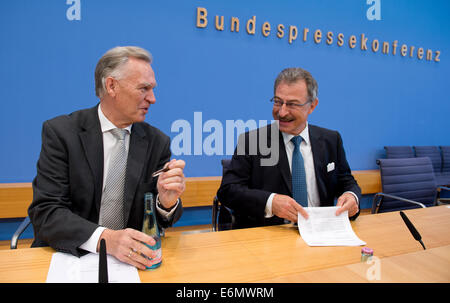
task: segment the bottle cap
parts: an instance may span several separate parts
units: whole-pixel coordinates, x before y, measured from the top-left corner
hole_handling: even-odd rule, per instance
[[[364,247],[361,249],[361,253],[363,253],[369,255],[373,255],[373,249],[372,249],[368,247]]]

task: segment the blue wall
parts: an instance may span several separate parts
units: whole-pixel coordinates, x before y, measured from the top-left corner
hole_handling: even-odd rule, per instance
[[[268,100],[272,97],[274,77],[285,67],[300,66],[310,71],[319,82],[319,104],[309,122],[341,131],[350,165],[353,170],[376,168],[375,160],[384,156],[383,145],[450,145],[449,123],[450,104],[447,92],[450,76],[450,22],[448,17],[450,2],[446,0],[381,0],[380,20],[368,20],[366,12],[371,7],[366,0],[316,1],[254,1],[116,0],[92,1],[80,0],[80,20],[69,20],[76,0],[43,1],[6,0],[0,2],[0,126],[3,131],[0,152],[0,182],[31,182],[35,174],[41,141],[40,137],[42,122],[52,117],[95,105],[98,101],[94,91],[94,67],[105,51],[117,45],[138,45],[148,49],[153,55],[157,83],[157,102],[151,109],[146,120],[174,138],[180,133],[171,129],[172,123],[182,118],[192,125],[192,154],[194,150],[194,112],[201,112],[203,122],[216,119],[225,127],[227,120],[271,120],[271,105]],[[206,155],[203,150],[201,155],[176,155],[186,161],[185,176],[221,176],[220,159],[230,155]],[[185,213],[179,225],[209,223],[210,209],[202,208],[193,213]],[[439,62],[418,59],[416,55],[419,47],[439,52]],[[197,7],[206,8],[208,24],[205,28],[196,27]],[[254,16],[256,21],[255,35],[246,33],[246,22]],[[240,18],[240,29],[238,33],[230,31],[230,17]],[[215,15],[224,16],[224,31],[215,30]],[[289,26],[297,26],[298,36],[292,43],[288,42]],[[261,27],[264,22],[270,22],[271,30],[269,37],[263,37]],[[315,43],[312,36],[318,28],[322,33],[321,43]],[[381,42],[378,52],[372,52],[371,43],[375,38]],[[278,23],[285,26],[283,39],[276,36]],[[380,51],[385,40],[391,45],[389,55]],[[361,33],[367,38],[367,50],[361,50]],[[349,48],[348,38],[356,35],[356,48]],[[330,46],[326,42],[327,31],[333,32],[333,42]],[[337,46],[338,33],[344,34],[344,46]],[[408,45],[408,54],[404,57],[399,54],[403,44]],[[304,28],[310,29],[306,42],[302,41]],[[398,40],[396,54],[392,55],[392,42]],[[414,57],[409,57],[409,46],[415,46]],[[18,222],[8,222],[1,225],[7,229]],[[211,134],[206,131],[202,133],[203,140]],[[369,205],[369,196],[362,202]]]
[[[68,20],[66,13],[74,5],[69,1],[32,1],[16,0],[0,2],[0,86],[0,123],[4,131],[0,153],[0,182],[31,182],[36,172],[35,166],[39,155],[41,126],[44,120],[96,104],[93,71],[98,60],[105,51],[117,45],[139,45],[150,50],[154,57],[154,67],[158,83],[156,102],[146,119],[174,138],[179,132],[171,132],[171,124],[178,119],[185,119],[194,125],[194,112],[202,112],[203,123],[211,119],[218,120],[225,126],[226,120],[271,120],[271,103],[273,81],[280,70],[288,66],[301,66],[312,72],[319,84],[319,106],[310,117],[310,122],[341,131],[350,165],[355,170],[376,168],[375,159],[384,156],[383,145],[450,145],[449,126],[450,103],[446,92],[450,77],[449,66],[450,26],[448,16],[450,5],[448,1],[381,0],[381,20],[369,21],[365,14],[371,6],[365,0],[325,1],[158,1],[135,0],[81,1],[81,20]],[[186,176],[213,176],[221,174],[219,159],[228,155],[207,155],[177,155],[187,162]],[[400,55],[401,44],[441,51],[440,62],[421,60]],[[398,40],[397,55],[386,54],[371,51],[372,39],[390,42]],[[197,6],[208,10],[208,24],[205,29],[196,26]],[[256,33],[250,36],[245,29],[246,21],[256,15]],[[292,24],[298,28],[298,39],[288,44],[288,29]],[[225,28],[222,32],[214,29],[215,15],[224,16]],[[230,17],[239,17],[240,33],[230,31]],[[268,38],[261,34],[261,24],[268,21],[272,29]],[[368,50],[360,50],[360,34],[368,36]],[[285,36],[281,39],[276,36],[276,26],[281,23],[285,25]],[[322,41],[317,44],[312,40],[315,29],[322,30]],[[352,49],[347,45],[350,34],[357,37],[356,47]],[[333,45],[326,44],[326,34],[329,30],[334,33]],[[344,34],[344,44],[341,48],[336,43],[338,33]],[[304,27],[310,28],[307,42],[302,41]],[[211,133],[203,132],[203,140]]]
[[[69,20],[76,0],[44,1],[6,0],[0,2],[0,124],[3,136],[0,151],[0,182],[31,182],[36,172],[36,163],[40,152],[42,122],[55,116],[95,105],[97,101],[94,90],[94,69],[98,60],[106,50],[118,45],[138,45],[148,49],[154,56],[154,68],[158,82],[156,102],[146,120],[174,138],[180,133],[171,129],[172,123],[181,118],[192,125],[192,154],[194,150],[194,112],[201,112],[203,122],[213,119],[225,125],[227,120],[271,120],[271,105],[268,101],[272,96],[273,82],[279,71],[288,66],[300,66],[310,71],[319,82],[319,105],[310,118],[311,123],[338,130],[342,133],[350,166],[355,170],[376,168],[375,160],[384,156],[383,145],[450,145],[449,123],[450,104],[447,92],[450,76],[448,53],[450,49],[450,2],[446,0],[381,0],[380,20],[369,21],[365,12],[372,7],[366,0],[316,1],[254,1],[116,0],[92,1],[80,0],[80,20]],[[203,150],[201,155],[176,155],[186,161],[186,176],[221,176],[220,159],[230,155],[206,155]],[[209,224],[211,208],[199,208],[186,211],[178,225]],[[421,60],[416,57],[418,47],[440,51],[440,62]],[[9,239],[20,220],[1,220],[1,239]],[[372,51],[371,44],[374,39],[391,44],[389,55]],[[197,7],[206,8],[208,24],[205,28],[196,27]],[[256,30],[254,35],[247,34],[246,21],[256,15]],[[238,33],[230,31],[230,17],[240,18],[240,29]],[[224,16],[224,31],[215,30],[215,15]],[[297,26],[298,36],[292,43],[288,42],[289,26]],[[262,36],[261,27],[264,22],[270,22],[271,30],[269,37]],[[318,28],[323,36],[320,43],[314,43],[313,35]],[[283,39],[276,36],[278,23],[285,26]],[[356,35],[356,48],[349,48],[348,40],[351,35]],[[408,45],[408,56],[399,55],[402,43]],[[326,34],[332,30],[334,41],[330,46],[326,42]],[[367,38],[367,50],[361,50],[361,33]],[[362,207],[370,207],[371,196],[364,196]],[[344,46],[337,46],[338,33],[344,34]],[[396,55],[392,55],[392,42],[398,40]],[[310,30],[306,41],[302,41],[304,27]],[[410,45],[415,46],[414,58],[409,57]],[[30,229],[24,237],[33,237]],[[210,133],[206,131],[202,135],[204,140]]]

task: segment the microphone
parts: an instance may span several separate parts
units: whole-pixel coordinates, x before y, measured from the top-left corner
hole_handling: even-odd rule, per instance
[[[423,244],[421,236],[412,223],[406,215],[401,211],[400,210],[400,214],[402,218],[409,230],[413,236],[415,240],[419,241],[419,242],[425,250],[426,249],[424,244]]]
[[[101,239],[100,243],[99,262],[99,283],[108,283],[108,277],[107,260],[106,247],[106,243],[104,239]]]

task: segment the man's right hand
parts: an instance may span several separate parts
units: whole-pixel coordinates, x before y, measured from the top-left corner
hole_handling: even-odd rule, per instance
[[[292,198],[286,195],[275,194],[272,201],[272,213],[277,216],[288,220],[292,222],[298,222],[298,212],[306,219],[308,218],[308,215],[304,208],[299,204]]]
[[[130,264],[140,269],[145,270],[146,266],[150,267],[161,260],[157,259],[150,260],[141,255],[142,254],[151,258],[155,258],[157,253],[145,245],[146,244],[151,246],[155,244],[155,240],[151,237],[139,231],[129,228],[121,230],[117,230],[105,229],[100,236],[98,243],[100,243],[100,239],[105,239],[107,253],[115,257],[122,262]],[[97,245],[97,251],[99,251],[99,244]]]

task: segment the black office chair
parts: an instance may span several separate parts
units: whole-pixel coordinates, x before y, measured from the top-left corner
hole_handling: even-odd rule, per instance
[[[442,173],[448,175],[450,175],[450,146],[440,146],[440,148],[442,152],[442,163],[443,161],[442,169]]]
[[[212,231],[220,231],[233,229],[233,226],[235,222],[235,218],[232,210],[224,205],[220,203],[219,199],[215,196],[213,201],[212,214]],[[226,159],[221,160],[222,168],[222,175],[223,177],[228,168],[232,160]]]
[[[442,186],[437,187],[431,161],[428,157],[417,157],[415,158],[382,159],[376,160],[380,167],[380,171],[382,186],[382,192],[374,195],[372,206],[372,213],[395,211],[412,208],[433,206],[437,204],[438,190],[450,190],[450,189]]]
[[[450,186],[450,146],[440,146],[440,147],[442,154],[442,169],[441,176],[442,180],[443,181],[439,182],[446,186]]]
[[[31,223],[29,217],[27,216],[22,222],[17,229],[11,239],[10,248],[11,249],[16,249],[17,247],[18,241],[20,236],[26,229],[30,224]]]
[[[436,146],[414,146],[416,157],[429,157],[433,166],[434,173],[436,174],[440,174],[441,172],[442,160],[440,152],[438,147]]]
[[[397,158],[413,158],[414,156],[414,151],[412,147],[410,146],[384,146],[384,148],[386,152],[386,158],[390,159]]]
[[[438,184],[440,184],[446,187],[450,187],[450,146],[440,146],[442,157],[442,171],[438,181]],[[438,202],[448,204],[450,203],[450,199],[447,194],[447,197],[444,197],[440,198]]]
[[[448,176],[442,175],[442,159],[440,150],[438,146],[414,146],[415,151],[416,153],[416,157],[429,157],[432,163],[436,180],[437,185],[445,186],[449,185],[448,183],[449,179]]]

